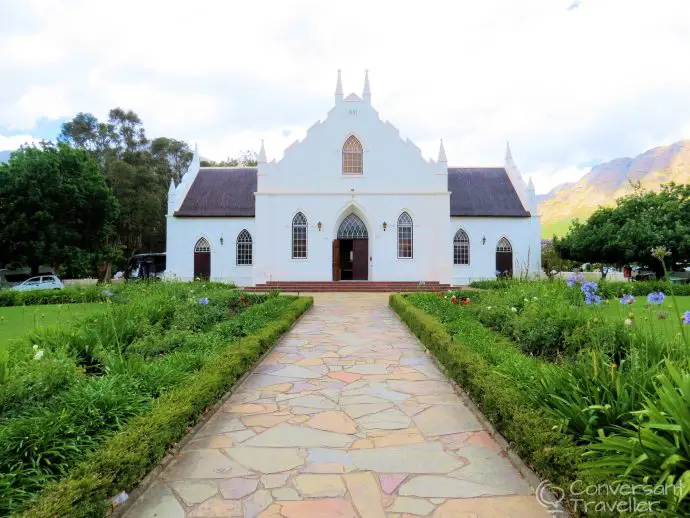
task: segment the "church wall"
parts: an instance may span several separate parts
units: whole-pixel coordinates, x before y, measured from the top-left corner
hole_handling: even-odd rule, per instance
[[[374,195],[322,194],[280,195],[256,194],[257,236],[267,236],[256,243],[254,282],[261,283],[272,280],[283,281],[287,280],[332,281],[332,247],[340,222],[353,211],[366,223],[369,236],[369,281],[433,281],[450,282],[450,262],[437,261],[440,256],[448,257],[450,249],[447,240],[442,238],[448,234],[449,193],[431,195]],[[308,259],[291,259],[291,225],[293,217],[299,211],[303,212],[308,222]],[[397,255],[397,219],[404,210],[414,218],[413,259],[399,259]],[[319,220],[323,224],[320,232],[317,226]],[[383,230],[383,221],[387,222],[387,230]]]
[[[279,193],[324,192],[386,193],[393,192],[434,192],[447,191],[447,164],[432,163],[424,159],[419,149],[410,141],[403,139],[393,125],[380,119],[377,111],[365,101],[341,101],[329,112],[326,120],[316,123],[308,130],[305,138],[287,148],[282,159],[276,163],[259,164],[259,192]],[[342,147],[350,135],[357,137],[363,147],[363,175],[343,174],[342,161]]]
[[[255,233],[255,223],[254,218],[216,218],[202,217],[198,218],[190,217],[179,218],[168,216],[167,227],[167,256],[166,275],[173,276],[184,281],[194,280],[194,248],[196,243],[201,237],[205,237],[209,242],[211,250],[211,276],[212,280],[227,282],[231,281],[241,286],[252,285],[252,266],[236,265],[236,240],[239,233],[242,229],[247,229],[252,234],[255,261],[257,237]],[[219,244],[222,235],[224,244]]]
[[[515,277],[529,271],[530,275],[540,275],[541,253],[540,226],[539,218],[488,218],[452,217],[448,236],[448,240],[451,245],[450,254],[448,260],[452,266],[452,285],[465,285],[476,280],[495,278],[495,255],[497,242],[505,235],[511,243],[513,251],[513,273]],[[461,228],[467,233],[470,241],[470,265],[453,265],[453,253],[452,244],[456,231]],[[482,237],[486,237],[486,243],[482,245]]]

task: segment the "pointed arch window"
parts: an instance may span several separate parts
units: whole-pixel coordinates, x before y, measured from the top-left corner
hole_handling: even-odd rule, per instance
[[[339,227],[338,234],[338,239],[359,239],[368,237],[368,232],[366,227],[362,220],[355,214],[351,213],[343,220]]]
[[[459,229],[456,233],[453,240],[454,250],[454,265],[469,265],[470,249],[470,244],[468,235],[463,229]]]
[[[353,135],[346,140],[342,150],[342,160],[343,174],[363,174],[363,149],[359,140]]]
[[[206,238],[202,237],[196,242],[194,251],[197,252],[210,252],[210,245]]]
[[[413,221],[411,217],[407,212],[403,212],[399,217],[397,222],[398,254],[398,258],[413,258]]]
[[[292,224],[292,259],[307,259],[307,220],[303,213],[299,212],[293,217]]]
[[[238,235],[236,243],[236,263],[238,266],[245,265],[252,265],[253,253],[253,243],[251,234],[244,228]]]
[[[510,242],[506,237],[502,237],[499,241],[497,245],[496,250],[498,252],[512,252],[512,246]]]

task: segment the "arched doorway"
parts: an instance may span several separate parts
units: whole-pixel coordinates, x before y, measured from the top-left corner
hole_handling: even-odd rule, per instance
[[[496,249],[496,268],[497,276],[504,276],[511,277],[513,272],[513,254],[511,242],[506,237],[502,237],[497,244]]]
[[[368,248],[368,232],[365,224],[356,214],[350,213],[341,223],[338,230],[337,237],[333,242],[333,280],[368,280],[369,253]]]
[[[211,271],[211,259],[210,244],[206,238],[202,237],[196,242],[194,250],[194,279],[209,279]]]

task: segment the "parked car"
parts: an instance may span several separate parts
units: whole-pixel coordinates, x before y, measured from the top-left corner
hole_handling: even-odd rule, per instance
[[[49,289],[63,289],[64,286],[59,278],[54,275],[43,275],[30,278],[27,280],[11,288],[11,290],[18,291],[48,290]]]
[[[146,279],[150,278],[157,279],[161,279],[165,273],[166,267],[166,253],[145,253],[135,255],[130,258],[124,274],[125,279],[131,280],[136,279]]]

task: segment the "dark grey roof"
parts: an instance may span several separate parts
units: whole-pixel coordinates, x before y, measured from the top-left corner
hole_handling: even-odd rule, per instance
[[[188,192],[182,206],[174,215],[184,217],[253,217],[255,213],[255,194],[257,186],[257,168],[201,168]],[[504,167],[496,168],[448,168],[448,188],[451,193],[450,200],[450,216],[505,217],[529,217],[530,213],[525,211]]]
[[[461,168],[448,168],[448,188],[451,193],[450,200],[450,208],[451,216],[502,217],[529,217],[530,213],[525,210],[505,168],[501,167]]]
[[[253,217],[255,213],[255,194],[257,187],[257,168],[201,168],[190,188],[182,205],[175,215],[185,217]]]

